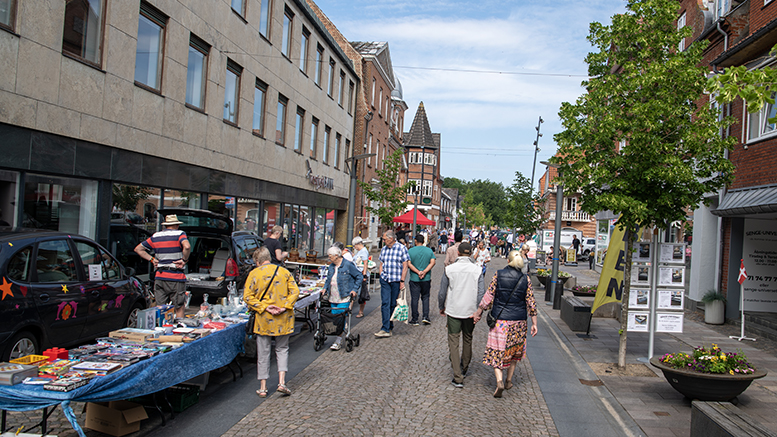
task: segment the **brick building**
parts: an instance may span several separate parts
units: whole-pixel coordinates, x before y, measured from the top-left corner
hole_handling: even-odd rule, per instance
[[[415,187],[410,189],[407,196],[409,211],[417,200],[418,210],[424,213],[426,217],[436,222],[437,229],[443,227],[441,210],[442,190],[442,179],[440,173],[440,145],[441,137],[439,133],[432,133],[423,102],[421,102],[417,110],[409,132],[405,133],[405,162],[401,178],[401,184],[409,180],[415,181]]]
[[[775,106],[769,103],[757,113],[749,114],[740,100],[720,108],[722,116],[733,116],[737,121],[721,134],[736,138],[737,142],[728,157],[735,166],[735,178],[732,184],[719,192],[710,194],[710,207],[701,206],[694,211],[694,222],[689,297],[697,302],[707,290],[716,289],[726,293],[728,301],[726,317],[738,318],[740,288],[737,280],[741,258],[744,260],[750,276],[765,272],[772,277],[777,271],[777,253],[774,248],[774,240],[766,247],[753,236],[758,235],[768,238],[777,234],[777,126],[767,121],[775,115]],[[715,74],[733,66],[745,66],[749,69],[774,68],[777,58],[769,55],[769,51],[777,42],[777,2],[770,0],[716,0],[712,1],[684,0],[680,3],[678,26],[687,25],[693,29],[693,36],[685,40],[680,48],[702,40],[710,41],[703,62],[710,67],[710,74]],[[763,297],[760,302],[745,303],[745,310],[777,312],[777,282],[753,284]],[[705,98],[699,105],[711,104]]]
[[[587,213],[580,210],[579,193],[573,193],[564,191],[563,196],[562,204],[561,227],[562,230],[572,230],[582,232],[584,236],[593,238],[596,234],[596,223],[594,217]],[[556,213],[556,199],[557,191],[556,178],[558,174],[557,169],[553,167],[546,167],[545,171],[540,177],[538,182],[539,186],[539,192],[543,201],[544,211],[544,223],[540,229],[551,230],[555,229]]]

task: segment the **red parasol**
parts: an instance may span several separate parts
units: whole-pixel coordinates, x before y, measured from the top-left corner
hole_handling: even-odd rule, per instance
[[[396,222],[412,224],[415,209],[411,209],[411,210],[397,217],[393,217],[393,222]],[[422,212],[418,211],[416,221],[416,225],[429,226],[435,225],[434,221],[427,218]]]

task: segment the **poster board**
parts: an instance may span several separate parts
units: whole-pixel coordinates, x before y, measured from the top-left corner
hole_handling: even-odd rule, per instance
[[[644,242],[636,242],[634,245],[633,262],[651,262],[652,243]]]
[[[685,265],[686,261],[686,255],[685,244],[679,243],[664,243],[660,245],[659,260],[660,263],[679,264]]]
[[[673,287],[684,287],[685,283],[685,268],[676,266],[663,266],[659,268],[658,282],[658,286]]]
[[[642,286],[649,286],[651,283],[652,271],[652,267],[647,265],[634,263],[632,266],[631,275],[631,285]]]
[[[744,298],[744,310],[767,312],[777,312],[777,221],[771,220],[758,220],[746,219],[744,227],[743,252],[743,258],[748,278],[743,282]],[[737,278],[739,262],[736,269],[732,266],[728,276]]]
[[[632,332],[648,332],[649,324],[648,325],[649,317],[649,312],[628,312],[627,331]]]
[[[547,254],[545,251],[539,250],[536,253],[536,263],[539,264],[546,264],[547,262]]]
[[[570,264],[575,264],[577,263],[576,254],[575,250],[572,248],[570,248],[565,250],[565,259],[566,257],[565,263]]]
[[[629,310],[634,309],[640,309],[645,310],[649,309],[650,301],[650,290],[645,288],[637,288],[635,289],[631,289],[629,297]]]
[[[665,333],[682,333],[683,329],[684,313],[680,312],[673,312],[669,313],[656,313],[656,332]]]
[[[684,289],[657,289],[658,296],[657,305],[657,309],[662,310],[678,310],[682,311],[684,307]]]

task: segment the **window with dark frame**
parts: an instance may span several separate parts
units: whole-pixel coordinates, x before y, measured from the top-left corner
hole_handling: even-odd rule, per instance
[[[315,70],[315,76],[314,81],[316,85],[321,86],[321,81],[323,70],[324,49],[321,45],[317,45],[316,61]]]
[[[161,91],[161,82],[163,58],[163,48],[165,27],[168,19],[164,14],[146,2],[141,2],[138,27],[134,79],[136,84],[140,84],[157,91]]]
[[[12,31],[14,30],[15,22],[16,5],[17,1],[15,0],[0,0],[0,28],[5,28]]]
[[[318,118],[312,117],[311,124],[310,154],[311,158],[316,159],[317,155],[318,128],[319,122]]]
[[[353,81],[349,81],[348,101],[347,104],[348,106],[347,108],[347,112],[350,116],[352,113],[353,103],[353,99],[355,87],[355,85]]]
[[[268,40],[270,39],[270,28],[271,18],[272,0],[261,0],[260,8],[260,12],[259,33],[263,36]]]
[[[334,79],[335,67],[335,63],[334,59],[330,58],[329,62],[328,77],[328,88],[327,93],[329,97],[333,96]]]
[[[253,117],[252,132],[260,137],[264,137],[264,117],[266,106],[266,102],[267,84],[257,79],[255,84],[254,101],[254,110]]]
[[[231,0],[231,6],[232,10],[239,14],[241,17],[245,17],[245,1],[243,0]]]
[[[302,143],[304,131],[305,110],[298,106],[296,111],[294,149],[294,151],[301,152]]]
[[[210,46],[202,40],[193,34],[190,34],[190,41],[187,68],[186,96],[185,99],[186,104],[199,109],[204,109],[207,71],[207,60]]]
[[[300,69],[303,73],[307,74],[308,64],[308,49],[310,37],[310,31],[303,26],[302,31],[302,36],[300,46]]]
[[[281,50],[282,54],[288,58],[290,58],[290,51],[292,38],[294,14],[288,7],[284,9],[283,30]]]
[[[286,115],[288,100],[285,96],[279,94],[278,101],[277,109],[276,128],[276,139],[275,137],[276,144],[285,145],[285,137]]]
[[[351,157],[350,149],[351,145],[351,143],[349,139],[345,139],[345,148],[344,152],[345,159],[347,159]],[[357,161],[351,161],[350,166],[345,164],[344,169],[347,174],[350,174],[349,167],[351,171],[355,168],[356,162]]]
[[[372,80],[372,85],[370,99],[370,104],[373,108],[375,107],[374,102],[375,98],[376,86],[376,80],[374,77]]]
[[[240,82],[242,71],[242,67],[230,59],[228,58],[225,85],[225,94],[223,120],[237,126],[239,103],[239,96]]]
[[[341,69],[340,73],[338,87],[339,85],[338,96],[338,105],[343,106],[345,92],[344,87],[345,89],[345,74]]]
[[[334,154],[334,166],[336,169],[339,168],[340,158],[340,156],[341,134],[337,133],[336,133],[335,137]]]
[[[325,164],[329,164],[329,144],[331,129],[329,126],[325,126],[324,136],[323,141],[322,160]]]
[[[90,2],[68,2],[65,6],[65,11],[63,37],[63,52],[101,68],[102,54],[104,9],[105,0],[94,0]]]

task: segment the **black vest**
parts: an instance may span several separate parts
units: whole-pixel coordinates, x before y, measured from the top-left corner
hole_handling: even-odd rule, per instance
[[[499,320],[527,320],[526,296],[528,287],[528,276],[513,267],[509,266],[501,270],[497,271],[497,283],[492,311],[492,315]]]

